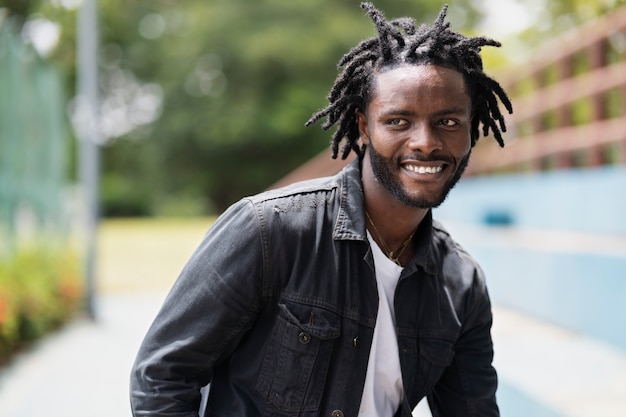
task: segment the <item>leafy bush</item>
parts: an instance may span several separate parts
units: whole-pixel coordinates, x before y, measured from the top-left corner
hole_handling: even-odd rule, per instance
[[[78,257],[73,251],[45,248],[31,248],[20,250],[0,259],[0,364],[5,362],[22,344],[35,340],[64,323],[80,307],[82,295],[82,282]]]
[[[151,204],[147,186],[138,183],[131,178],[116,174],[105,174],[102,179],[101,184],[101,193],[100,197],[101,205],[101,212],[104,217],[126,217],[147,216],[151,214]]]

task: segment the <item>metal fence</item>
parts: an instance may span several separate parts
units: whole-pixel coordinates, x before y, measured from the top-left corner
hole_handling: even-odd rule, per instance
[[[597,167],[603,165],[626,164],[626,7],[622,7],[593,21],[574,29],[546,44],[535,53],[530,63],[507,69],[499,78],[511,96],[514,107],[511,123],[511,131],[505,138],[508,144],[502,150],[490,141],[482,141],[476,146],[467,173],[480,175],[502,172],[542,171],[567,168]]]
[[[66,232],[68,226],[66,200],[70,143],[62,80],[60,75],[52,65],[41,58],[32,46],[23,42],[18,31],[8,21],[0,26],[0,251],[6,250],[23,238],[37,238],[51,234],[56,235]]]

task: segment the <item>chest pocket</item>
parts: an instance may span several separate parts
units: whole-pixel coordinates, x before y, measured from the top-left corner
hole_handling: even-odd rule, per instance
[[[279,312],[270,337],[257,384],[257,388],[265,397],[270,407],[285,412],[315,411],[319,408],[324,388],[334,342],[340,336],[340,319],[338,315],[321,308],[290,302],[279,303]]]
[[[401,362],[403,369],[416,370],[413,372],[408,372],[405,376],[405,390],[410,403],[416,403],[430,392],[439,380],[447,367],[452,363],[454,356],[454,344],[452,341],[422,336],[418,338],[416,335],[406,336],[399,336],[399,347]]]
[[[424,390],[428,391],[436,384],[446,367],[450,365],[454,356],[453,343],[448,341],[436,339],[427,339],[421,338],[418,343],[419,349],[419,366],[418,383]]]

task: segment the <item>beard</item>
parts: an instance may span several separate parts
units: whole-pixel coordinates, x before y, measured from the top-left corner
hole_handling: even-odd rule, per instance
[[[471,153],[471,151],[459,161],[457,168],[452,177],[445,182],[437,194],[430,198],[423,196],[419,196],[413,197],[406,192],[398,177],[393,174],[394,168],[398,165],[391,160],[386,159],[375,150],[371,140],[368,145],[369,150],[371,167],[375,177],[380,183],[392,196],[405,205],[413,208],[428,209],[437,207],[443,203],[451,190],[458,182],[462,176],[468,164]],[[436,158],[430,158],[429,160],[439,160]],[[426,161],[423,157],[421,160]]]

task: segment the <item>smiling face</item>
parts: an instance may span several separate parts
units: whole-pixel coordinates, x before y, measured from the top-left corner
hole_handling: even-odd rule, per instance
[[[370,101],[367,105],[365,113],[357,112],[361,140],[367,145],[363,163],[363,181],[366,194],[377,194],[382,198],[389,194],[406,206],[424,209],[439,206],[460,178],[468,162],[471,148],[470,132],[472,115],[472,105],[462,74],[455,70],[430,64],[418,65],[405,64],[377,74],[373,83]]]

